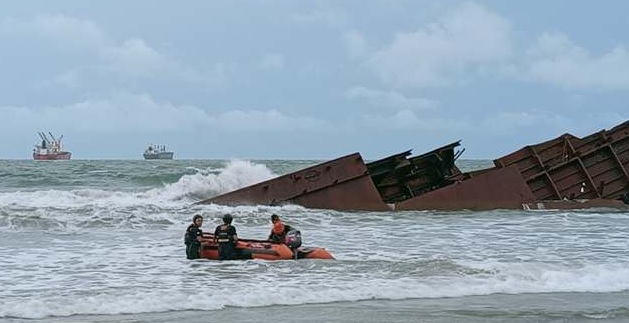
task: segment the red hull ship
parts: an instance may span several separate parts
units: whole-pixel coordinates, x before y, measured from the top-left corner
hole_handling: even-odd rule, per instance
[[[42,140],[40,145],[35,145],[35,148],[33,150],[33,160],[71,160],[71,152],[63,151],[62,142],[63,135],[57,139],[49,132],[49,136],[42,132],[38,133]]]

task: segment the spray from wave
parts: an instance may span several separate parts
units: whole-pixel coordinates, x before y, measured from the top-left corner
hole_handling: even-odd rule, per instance
[[[223,169],[214,169],[198,170],[196,174],[183,176],[175,183],[167,185],[163,191],[161,189],[153,190],[155,194],[172,199],[186,198],[198,200],[218,195],[275,177],[276,175],[264,165],[240,160],[232,160]]]
[[[0,208],[69,208],[76,208],[89,206],[126,207],[132,206],[163,205],[189,203],[220,194],[275,177],[276,175],[264,165],[240,160],[232,160],[223,168],[192,169],[195,173],[182,175],[176,182],[144,191],[111,190],[92,188],[70,189],[71,190],[53,189],[28,192],[19,191],[0,193]]]
[[[97,226],[115,227],[136,226],[165,223],[171,223],[172,214],[187,212],[194,202],[277,176],[264,165],[240,160],[231,160],[223,167],[194,168],[189,166],[176,182],[164,184],[160,187],[134,191],[123,188],[113,187],[109,189],[85,187],[77,189],[72,187],[27,191],[0,192],[0,226],[11,230],[32,229],[54,230],[61,228],[81,228]]]

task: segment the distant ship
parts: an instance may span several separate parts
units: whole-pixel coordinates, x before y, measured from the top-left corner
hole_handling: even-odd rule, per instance
[[[33,160],[67,160],[71,159],[71,152],[63,151],[62,142],[63,135],[57,139],[49,131],[49,137],[43,132],[38,132],[39,135],[42,141],[40,145],[35,145],[35,148],[33,150]]]
[[[170,160],[173,159],[174,152],[170,151],[166,151],[166,149],[165,145],[158,145],[150,144],[146,150],[145,151],[143,155],[146,160],[159,159],[166,159]]]

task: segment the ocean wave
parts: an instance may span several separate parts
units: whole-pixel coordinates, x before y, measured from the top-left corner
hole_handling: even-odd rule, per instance
[[[100,206],[122,207],[154,205],[172,206],[184,203],[191,203],[271,178],[275,176],[266,166],[245,161],[234,160],[229,162],[224,168],[211,167],[203,169],[192,167],[186,167],[183,174],[179,171],[165,174],[161,171],[151,172],[143,171],[141,175],[133,174],[122,175],[116,170],[89,170],[95,174],[120,177],[125,181],[132,181],[132,184],[117,185],[93,176],[89,179],[82,179],[76,176],[61,179],[53,176],[43,177],[32,176],[32,181],[38,182],[26,185],[29,189],[23,190],[4,191],[0,193],[0,207],[10,206],[18,208],[22,207],[31,208],[37,207],[46,208],[75,208],[95,205]],[[91,179],[95,183],[88,183]]]
[[[296,305],[381,300],[449,299],[476,296],[509,295],[516,297],[542,298],[546,295],[556,295],[580,293],[613,293],[627,289],[627,279],[620,278],[628,272],[619,268],[612,270],[601,270],[601,274],[611,274],[622,281],[622,285],[614,287],[610,284],[596,286],[588,282],[588,276],[584,276],[563,287],[543,280],[533,281],[526,279],[505,279],[492,275],[432,275],[421,278],[404,275],[395,277],[381,276],[382,270],[353,272],[353,268],[341,263],[328,263],[312,266],[314,262],[303,261],[296,265],[258,261],[248,261],[235,264],[219,264],[202,261],[185,269],[182,275],[196,278],[187,283],[160,280],[155,276],[157,288],[148,283],[152,279],[146,278],[134,283],[126,282],[124,289],[120,282],[106,287],[76,290],[71,287],[60,290],[50,290],[26,297],[10,297],[0,308],[0,317],[37,318],[56,316],[143,313],[189,310],[211,311],[232,307],[248,308],[281,305]],[[616,308],[601,310],[570,309],[566,310],[526,309],[504,312],[496,308],[479,311],[467,310],[458,313],[465,316],[525,316],[529,315],[540,316],[599,318],[615,318],[627,316],[627,309],[621,306]],[[201,288],[196,288],[199,281],[203,282]]]

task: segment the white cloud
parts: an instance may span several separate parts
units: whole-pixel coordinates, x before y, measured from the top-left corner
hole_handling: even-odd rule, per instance
[[[274,53],[265,54],[260,63],[260,67],[265,70],[281,70],[284,66],[285,62],[284,61],[284,56],[280,54]]]
[[[294,13],[289,15],[289,20],[294,22],[303,23],[314,24],[318,24],[322,23],[329,26],[334,27],[341,27],[347,24],[348,19],[343,12],[331,10],[323,9],[325,10],[314,10],[307,13]]]
[[[473,124],[463,118],[452,118],[430,117],[431,118],[419,117],[414,111],[408,110],[401,110],[392,114],[384,115],[375,115],[373,114],[365,115],[361,120],[357,121],[362,127],[369,127],[381,131],[385,130],[390,131],[402,131],[400,132],[412,131],[417,134],[451,133],[455,128],[458,131],[470,130],[474,128]]]
[[[480,117],[476,123],[484,130],[485,135],[497,134],[504,135],[526,133],[528,137],[536,138],[535,141],[540,140],[549,140],[557,137],[565,133],[570,133],[576,136],[586,135],[602,129],[596,125],[604,125],[611,127],[626,121],[627,119],[626,115],[612,111],[591,111],[574,115],[558,113],[550,111],[546,111],[531,109],[521,111],[501,112],[490,114],[484,117]]]
[[[110,141],[115,150],[129,145],[128,140],[145,141],[148,137],[178,138],[183,142],[193,142],[189,138],[206,140],[213,153],[226,147],[247,151],[261,147],[248,139],[255,138],[258,142],[287,141],[286,147],[268,151],[268,157],[280,152],[299,155],[304,146],[318,146],[321,152],[362,145],[374,151],[393,143],[478,138],[488,153],[496,148],[485,143],[498,139],[509,150],[514,139],[529,143],[558,134],[558,129],[578,130],[587,125],[612,125],[627,119],[625,91],[566,91],[559,89],[628,89],[629,51],[626,43],[613,43],[613,38],[623,41],[621,16],[584,20],[597,5],[578,6],[558,20],[535,14],[544,10],[544,3],[491,5],[487,2],[431,1],[369,3],[324,1],[297,5],[280,2],[275,5],[211,5],[193,8],[164,3],[147,12],[139,25],[133,15],[118,15],[108,3],[86,6],[34,6],[15,1],[0,13],[0,65],[3,94],[0,113],[6,122],[1,133],[7,140],[0,152],[28,146],[36,129],[69,134],[68,138]],[[545,28],[565,28],[566,36],[554,33],[539,34]],[[493,79],[498,68],[504,68],[507,78]],[[34,16],[52,9],[60,14]],[[451,84],[460,85],[453,88],[427,88]],[[607,10],[621,12],[620,6],[610,6]],[[511,33],[511,18],[518,33]],[[124,141],[114,143],[115,133]],[[245,17],[246,23],[229,17]],[[530,87],[524,80],[541,84]],[[295,145],[308,140],[312,145]],[[192,155],[199,147],[191,145]]]
[[[110,37],[96,24],[91,20],[59,15],[43,16],[38,17],[33,21],[33,25],[37,31],[41,32],[57,42],[61,42],[63,46],[75,47],[80,46],[86,48],[97,48],[105,46],[111,42]]]
[[[475,3],[465,3],[438,21],[414,32],[396,34],[391,44],[373,54],[367,61],[367,66],[378,75],[387,84],[399,87],[419,87],[447,85],[453,82],[471,67],[480,64],[497,64],[509,56],[511,52],[510,35],[510,24],[500,16]]]
[[[108,64],[108,69],[122,74],[141,75],[149,75],[160,70],[164,70],[170,63],[167,58],[151,47],[142,39],[130,39],[123,42],[120,46],[104,48],[101,51],[101,55]]]
[[[240,132],[259,133],[282,133],[299,131],[325,132],[333,128],[332,124],[324,120],[306,116],[289,116],[275,109],[263,110],[235,110],[213,114],[200,107],[189,105],[180,105],[157,101],[147,94],[132,94],[120,93],[105,98],[89,99],[73,104],[62,106],[24,107],[0,107],[3,115],[9,120],[14,120],[11,125],[4,128],[3,132],[11,133],[9,127],[18,128],[28,128],[32,127],[45,129],[48,125],[53,124],[59,128],[87,133],[110,134],[124,133],[197,132],[204,129],[211,129],[226,133]]]
[[[351,31],[346,33],[345,33],[344,37],[347,51],[349,56],[352,58],[363,58],[367,53],[367,49],[366,42],[364,38],[364,35],[357,31]]]
[[[89,99],[73,104],[61,106],[15,107],[1,107],[3,113],[13,121],[10,127],[19,128],[37,128],[46,129],[50,125],[66,130],[77,130],[87,133],[109,134],[135,132],[164,132],[193,128],[198,125],[199,121],[207,118],[206,113],[198,108],[193,106],[156,102],[148,95],[117,94],[107,98]]]
[[[435,101],[423,98],[411,98],[407,97],[401,93],[394,91],[382,91],[374,90],[363,87],[355,87],[350,89],[346,92],[346,96],[350,99],[355,100],[364,100],[371,106],[382,112],[399,111],[405,110],[414,111],[418,111],[434,109],[439,104]]]
[[[469,131],[465,138],[475,138],[480,141],[491,141],[492,145],[503,146],[499,149],[505,153],[522,148],[526,145],[538,144],[558,137],[568,132],[577,137],[582,137],[604,129],[608,129],[627,121],[627,116],[613,111],[592,111],[575,114],[565,114],[549,111],[531,109],[527,110],[508,112],[502,112],[480,117],[475,123],[479,126]],[[486,149],[486,147],[479,146],[478,150]],[[492,153],[489,148],[486,153]]]
[[[81,84],[78,72],[74,70],[70,70],[62,73],[53,78],[52,84],[56,84],[61,85],[67,88],[74,89],[80,88]]]
[[[296,131],[304,132],[308,131],[321,132],[326,132],[334,127],[332,124],[324,120],[306,116],[292,116],[286,115],[274,108],[269,110],[235,110],[220,114],[213,120],[214,126],[220,127],[223,131],[234,132],[278,133],[283,133],[287,132],[292,133]]]
[[[595,88],[612,90],[629,89],[629,53],[623,46],[617,46],[608,52],[597,57],[589,53],[587,49],[575,45],[567,36],[557,33],[545,33],[539,37],[536,44],[529,51],[529,59],[524,68],[524,76],[530,79],[567,88]]]
[[[28,20],[22,20],[11,18],[6,18],[0,22],[0,34],[4,37],[29,39],[32,42],[47,40],[46,45],[65,51],[94,51],[109,45],[112,41],[104,31],[96,24],[90,20],[61,15],[41,15]]]
[[[536,127],[543,128],[555,127],[562,128],[571,128],[566,124],[569,122],[570,118],[554,115],[541,111],[529,110],[531,111],[520,111],[500,112],[493,114],[491,114],[486,118],[479,120],[482,128],[494,133],[516,133],[520,131],[524,128]]]
[[[60,15],[46,15],[28,19],[6,18],[0,21],[0,41],[17,54],[8,55],[12,64],[24,65],[23,70],[34,69],[44,75],[37,75],[41,82],[47,84],[56,84],[75,89],[82,85],[94,82],[103,83],[120,82],[120,78],[149,77],[157,79],[195,83],[203,87],[214,86],[222,83],[228,78],[229,68],[225,68],[225,64],[218,62],[210,64],[208,69],[205,65],[184,64],[170,57],[141,38],[130,38],[117,41],[92,20]],[[19,54],[33,51],[46,52],[46,60],[32,62],[27,59],[20,59]],[[39,64],[46,68],[38,68]],[[276,60],[275,64],[282,63]]]

